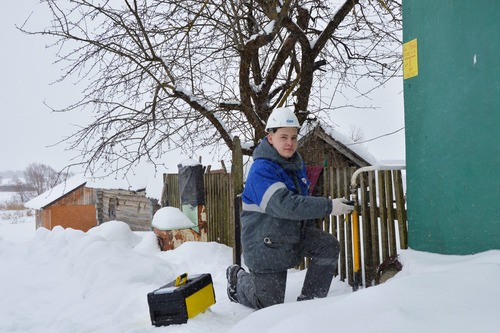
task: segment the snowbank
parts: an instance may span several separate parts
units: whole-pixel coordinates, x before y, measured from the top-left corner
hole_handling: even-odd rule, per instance
[[[196,226],[179,208],[173,207],[163,207],[156,212],[153,217],[152,226],[157,228],[160,230],[171,230],[184,229],[191,228]]]
[[[294,270],[289,272],[285,304],[256,311],[228,301],[226,293],[225,268],[232,263],[232,249],[217,243],[189,242],[172,251],[160,252],[153,232],[133,233],[123,222],[113,221],[92,229],[88,233],[58,227],[51,231],[42,228],[31,232],[32,238],[27,241],[13,242],[5,232],[7,225],[0,224],[0,322],[0,332],[104,332],[215,332],[260,332],[292,333],[317,332],[496,332],[500,324],[500,287],[498,281],[500,274],[500,250],[494,250],[470,256],[447,256],[407,250],[402,252],[403,270],[385,284],[352,292],[350,287],[336,278],[326,299],[295,303],[305,273]],[[210,273],[213,279],[217,303],[207,311],[190,320],[184,325],[155,328],[150,321],[147,294],[185,272],[191,274]]]

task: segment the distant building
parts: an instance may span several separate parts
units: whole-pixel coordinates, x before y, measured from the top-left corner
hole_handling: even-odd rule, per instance
[[[35,209],[36,228],[43,227],[50,230],[56,226],[86,231],[93,227],[112,220],[117,220],[127,223],[133,231],[151,230],[151,223],[154,212],[159,209],[158,200],[147,197],[145,189],[131,190],[112,188],[99,187],[99,184],[78,176],[75,176],[36,197],[25,204],[26,208]]]

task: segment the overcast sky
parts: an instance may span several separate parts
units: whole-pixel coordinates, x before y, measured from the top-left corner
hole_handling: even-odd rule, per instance
[[[0,170],[23,170],[30,162],[44,163],[57,169],[65,166],[72,155],[64,151],[63,147],[49,147],[71,133],[68,124],[71,118],[66,115],[54,114],[44,105],[44,101],[51,103],[59,99],[68,101],[71,89],[53,86],[48,84],[58,78],[58,74],[51,64],[53,60],[53,50],[45,49],[45,42],[39,37],[34,37],[25,35],[16,29],[14,25],[21,25],[34,9],[40,7],[37,0],[24,0],[22,1],[5,1],[0,12],[0,31],[2,35],[2,50],[0,54],[0,61],[2,68],[0,96],[1,119],[0,126]],[[47,19],[41,16],[40,21]]]
[[[83,125],[90,121],[90,115],[76,113],[67,114],[53,113],[44,103],[57,107],[62,107],[78,100],[80,91],[69,82],[61,84],[49,85],[61,75],[59,67],[53,65],[55,49],[44,47],[51,41],[39,36],[28,36],[18,31],[15,26],[20,26],[31,13],[35,11],[35,19],[42,28],[49,19],[48,15],[40,15],[43,8],[38,4],[38,0],[25,0],[21,1],[4,1],[0,15],[0,28],[2,47],[0,53],[2,72],[0,76],[0,108],[1,112],[0,129],[0,171],[13,170],[23,170],[32,162],[47,164],[57,170],[64,168],[77,153],[66,151],[67,144],[53,145],[76,131],[74,124]],[[351,124],[362,128],[366,139],[377,137],[397,130],[404,126],[402,87],[402,78],[391,83],[382,91],[378,92],[373,100],[367,103],[379,108],[372,110],[341,110],[332,112],[332,118],[344,133],[348,135]],[[364,144],[371,153],[380,160],[404,160],[404,130],[399,132]],[[175,173],[177,163],[188,157],[174,154],[164,157],[170,161]]]

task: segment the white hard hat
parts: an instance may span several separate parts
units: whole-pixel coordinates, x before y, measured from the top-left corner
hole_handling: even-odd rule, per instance
[[[284,107],[280,107],[273,110],[268,119],[266,126],[266,132],[270,132],[271,129],[285,127],[292,127],[299,128],[301,127],[299,123],[297,118],[294,113],[290,108]]]

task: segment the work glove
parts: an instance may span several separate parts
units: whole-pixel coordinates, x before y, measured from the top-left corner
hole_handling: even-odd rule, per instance
[[[332,210],[331,214],[334,215],[339,215],[348,214],[352,212],[354,208],[354,206],[345,204],[350,201],[344,198],[338,198],[332,200]]]

